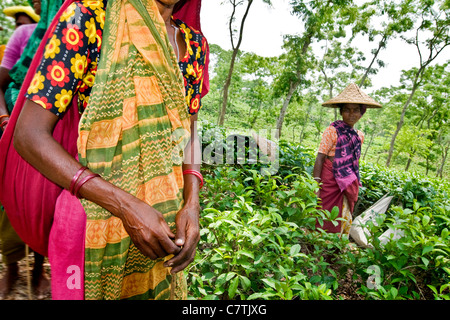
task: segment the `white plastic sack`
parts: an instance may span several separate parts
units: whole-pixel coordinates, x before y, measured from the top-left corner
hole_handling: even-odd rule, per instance
[[[368,221],[372,220],[373,224],[377,225],[375,218],[377,215],[385,213],[389,205],[392,200],[393,196],[389,196],[385,195],[369,208],[360,215],[353,220],[350,230],[349,234],[355,241],[359,246],[366,248],[372,247],[369,243],[366,236],[369,232],[365,226],[368,222]],[[387,239],[389,239],[389,235],[386,234]],[[382,237],[385,235],[383,233]]]
[[[383,246],[389,241],[393,240],[397,240],[404,236],[404,231],[395,227],[400,224],[396,223],[392,226],[394,226],[394,228],[390,228],[382,234],[379,238],[381,246]]]

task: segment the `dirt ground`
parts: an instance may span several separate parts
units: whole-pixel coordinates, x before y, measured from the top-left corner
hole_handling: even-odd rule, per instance
[[[38,297],[34,294],[33,289],[29,290],[28,287],[27,275],[27,271],[29,272],[30,282],[31,280],[31,272],[33,268],[34,259],[34,255],[31,253],[28,260],[30,265],[27,268],[27,259],[22,259],[19,263],[19,278],[16,283],[12,291],[4,300],[51,300],[51,294],[46,295],[43,299],[38,299]],[[50,265],[46,257],[44,261],[44,266],[46,273],[47,278],[50,279]],[[4,264],[0,262],[0,280],[4,276],[6,269]],[[0,252],[0,261],[2,261],[1,256]]]

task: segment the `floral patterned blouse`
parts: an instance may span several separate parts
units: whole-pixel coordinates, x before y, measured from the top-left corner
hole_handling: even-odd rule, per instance
[[[100,0],[79,0],[70,5],[62,15],[54,31],[53,35],[47,42],[42,60],[35,74],[27,91],[26,97],[61,118],[71,102],[74,95],[78,93],[78,105],[80,113],[84,111],[89,101],[89,96],[94,82],[101,49],[103,28],[105,21],[105,13],[106,1]],[[184,77],[188,112],[192,115],[196,114],[201,108],[201,93],[203,82],[203,72],[205,63],[206,39],[197,31],[187,26],[181,20],[175,20],[185,38],[187,48],[185,57],[179,63],[180,69]]]

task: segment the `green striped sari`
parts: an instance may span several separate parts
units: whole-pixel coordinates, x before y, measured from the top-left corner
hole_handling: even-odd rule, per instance
[[[190,136],[190,124],[184,97],[184,83],[174,53],[167,36],[165,26],[154,0],[108,0],[101,56],[95,81],[88,105],[82,116],[79,129],[78,148],[80,162],[102,176],[106,180],[144,201],[162,213],[171,228],[175,229],[175,216],[183,206],[182,152]],[[87,215],[85,249],[85,299],[164,299],[185,297],[186,293],[181,271],[177,276],[170,275],[170,269],[163,266],[164,261],[170,257],[154,260],[145,256],[133,245],[120,220],[93,202],[81,200]]]

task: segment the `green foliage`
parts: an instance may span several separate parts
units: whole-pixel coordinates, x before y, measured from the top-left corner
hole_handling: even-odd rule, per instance
[[[328,264],[322,261],[318,264],[313,257],[306,255],[300,240],[309,236],[307,231],[299,227],[300,224],[310,229],[314,229],[317,202],[313,200],[316,183],[310,178],[303,177],[303,182],[294,183],[290,191],[283,183],[292,179],[292,175],[282,178],[278,176],[262,177],[258,171],[241,169],[230,167],[220,167],[213,170],[210,175],[204,176],[208,186],[203,193],[203,202],[204,206],[201,222],[201,242],[198,255],[189,275],[194,296],[205,299],[290,299],[297,297],[303,299],[330,299],[331,292],[325,284],[313,285],[308,281],[320,279],[309,275],[327,268]]]
[[[31,3],[26,0],[2,0],[0,4],[0,24],[4,29],[5,30],[0,30],[0,45],[3,44],[7,44],[9,38],[13,32],[15,27],[15,22],[13,18],[9,17],[8,17],[2,12],[5,8],[18,5],[22,5],[29,6],[30,4]]]
[[[317,209],[318,200],[315,195],[318,186],[308,172],[313,162],[313,155],[303,148],[280,142],[280,167],[275,175],[262,175],[257,164],[203,165],[205,185],[201,192],[201,237],[195,260],[187,272],[190,293],[192,299],[238,299],[242,300],[263,299],[302,299],[306,300],[369,299],[391,300],[398,299],[450,299],[450,245],[447,240],[450,233],[450,204],[448,195],[450,185],[411,174],[392,171],[365,163],[361,163],[361,178],[363,185],[360,190],[360,198],[363,205],[368,206],[387,193],[394,196],[391,207],[373,223],[368,223],[369,237],[373,247],[365,249],[357,247],[346,235],[329,234],[316,227],[316,220],[320,223],[325,219],[337,221],[337,210],[330,212]],[[389,226],[404,233],[401,238],[383,242],[379,239]],[[222,140],[215,143],[224,143],[225,133],[222,128],[215,128]],[[213,130],[212,126],[205,125],[202,131]]]

